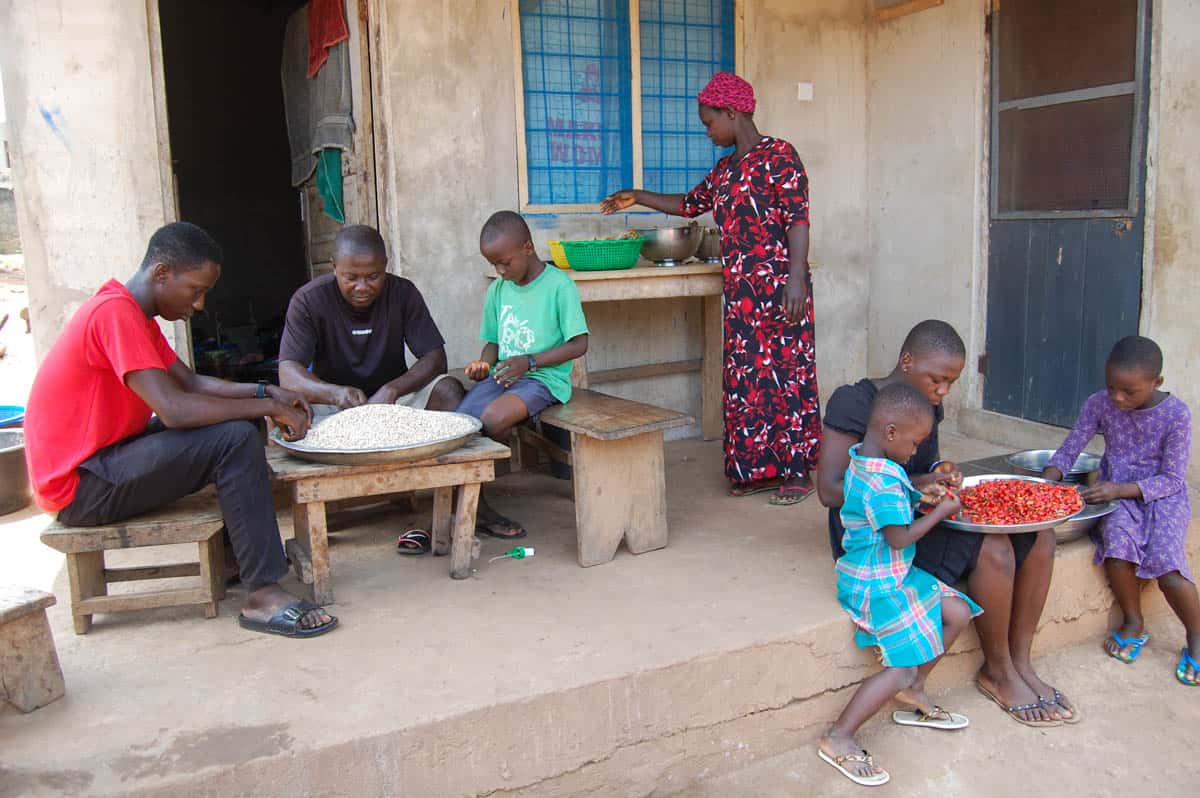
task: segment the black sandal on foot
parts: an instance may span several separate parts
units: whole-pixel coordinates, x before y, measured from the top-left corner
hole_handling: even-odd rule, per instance
[[[295,600],[282,607],[267,621],[251,619],[239,613],[239,625],[247,630],[293,638],[307,638],[322,635],[336,627],[338,623],[338,617],[331,616],[329,621],[316,627],[304,628],[300,626],[300,620],[307,612],[322,608],[305,600]]]

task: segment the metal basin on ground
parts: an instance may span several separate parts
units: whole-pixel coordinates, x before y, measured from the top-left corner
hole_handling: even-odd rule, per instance
[[[28,504],[32,497],[24,450],[23,430],[0,430],[0,515],[15,512]]]

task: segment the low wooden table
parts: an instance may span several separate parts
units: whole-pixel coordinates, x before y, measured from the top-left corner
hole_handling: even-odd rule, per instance
[[[348,466],[328,465],[296,459],[274,445],[268,450],[268,461],[276,481],[290,484],[294,508],[295,540],[289,541],[288,552],[301,580],[312,585],[315,603],[326,605],[334,603],[334,593],[331,582],[326,503],[332,501],[430,489],[434,490],[432,534],[434,554],[450,554],[450,575],[458,580],[469,577],[477,504],[481,484],[495,479],[494,461],[511,456],[508,447],[481,436],[453,452],[424,461]]]

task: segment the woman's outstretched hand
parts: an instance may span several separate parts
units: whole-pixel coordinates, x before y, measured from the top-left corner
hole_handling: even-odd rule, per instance
[[[607,215],[627,209],[637,203],[635,192],[631,190],[620,190],[602,200],[600,205],[602,213]]]

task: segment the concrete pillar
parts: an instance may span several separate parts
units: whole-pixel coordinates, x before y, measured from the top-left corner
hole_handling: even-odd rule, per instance
[[[174,215],[169,166],[164,99],[153,53],[159,46],[155,3],[102,0],[87,2],[0,0],[0,71],[3,75],[18,218],[26,259],[33,330],[38,358],[43,357],[71,314],[109,278],[125,279],[138,267],[150,234]]]

